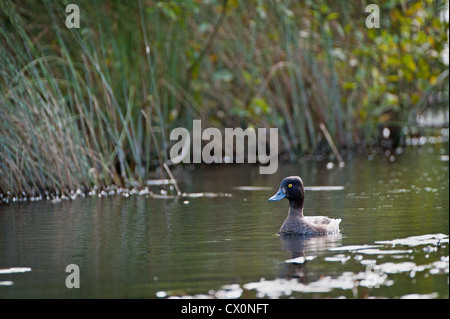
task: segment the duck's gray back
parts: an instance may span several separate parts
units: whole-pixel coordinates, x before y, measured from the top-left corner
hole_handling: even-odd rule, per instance
[[[307,216],[303,217],[292,218],[288,217],[283,224],[280,229],[279,234],[293,234],[314,235],[318,235],[339,234],[339,224],[341,221],[341,219],[334,219],[323,216]]]

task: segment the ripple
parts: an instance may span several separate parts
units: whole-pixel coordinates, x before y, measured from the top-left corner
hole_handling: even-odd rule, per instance
[[[292,258],[294,259],[289,259],[284,262],[289,263],[303,264],[307,261],[308,261],[312,260],[316,258],[316,256],[309,256],[305,257],[301,256],[302,257]]]
[[[436,293],[424,294],[408,294],[400,297],[400,299],[434,299],[438,297],[438,293],[434,292]]]
[[[413,252],[413,250],[392,250],[378,249],[375,248],[371,249],[366,249],[358,250],[357,253],[373,255],[388,255],[405,254],[409,254]]]
[[[236,186],[238,187],[233,187],[233,189],[245,191],[260,191],[273,190],[273,188],[272,187],[260,186]]]
[[[324,259],[325,261],[336,262],[341,262],[343,264],[347,262],[352,257],[341,254],[336,255],[331,257],[325,257]]]
[[[355,251],[363,249],[373,248],[378,247],[382,247],[382,245],[347,245],[349,246],[344,246],[332,248],[328,249],[331,251]]]
[[[383,272],[390,274],[393,274],[405,272],[409,272],[413,271],[415,272],[420,271],[424,271],[425,269],[430,267],[430,265],[423,265],[419,266],[417,265],[413,262],[400,262],[398,263],[388,262],[378,265],[377,264],[378,269]]]
[[[12,286],[13,284],[13,282],[11,281],[0,281],[0,286]]]
[[[395,246],[396,245],[406,245],[412,247],[423,245],[428,245],[432,244],[436,245],[442,243],[449,243],[448,235],[439,233],[437,234],[429,234],[417,236],[413,236],[405,238],[385,241],[375,241],[375,243],[380,244],[391,245]]]
[[[330,276],[325,276],[307,284],[303,284],[296,279],[280,279],[268,280],[262,279],[258,282],[253,282],[245,284],[243,287],[249,290],[256,290],[258,298],[279,298],[285,296],[290,296],[293,292],[310,293],[326,293],[331,291],[334,289],[351,290],[358,286],[371,287],[383,285],[388,286],[392,285],[393,281],[388,279],[386,274],[367,271],[358,273],[348,272],[344,272],[339,276],[334,278]]]
[[[342,186],[310,186],[308,187],[304,187],[305,190],[314,191],[333,191],[342,190],[346,187]]]
[[[0,269],[0,274],[4,274],[21,273],[31,271],[31,268],[27,267],[12,267],[10,268],[4,269]]]

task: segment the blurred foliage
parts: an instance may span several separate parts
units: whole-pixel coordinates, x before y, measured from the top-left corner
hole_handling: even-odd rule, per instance
[[[449,2],[441,0],[411,1],[389,0],[380,3],[380,29],[370,29],[365,26],[367,1],[351,1],[188,0],[180,1],[79,1],[81,29],[67,29],[65,25],[67,0],[53,1],[4,1],[0,2],[0,114],[2,118],[0,126],[0,192],[29,192],[39,189],[61,189],[145,181],[155,167],[166,160],[170,148],[169,131],[180,126],[190,128],[194,119],[202,119],[205,127],[279,127],[281,152],[291,159],[315,152],[327,145],[318,126],[323,122],[341,150],[374,145],[378,135],[378,123],[415,124],[416,115],[425,110],[434,95],[448,103],[448,66],[442,62],[442,53],[448,41],[448,24],[439,17]]]

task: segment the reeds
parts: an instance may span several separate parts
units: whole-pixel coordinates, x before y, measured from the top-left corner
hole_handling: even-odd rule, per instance
[[[112,184],[120,186],[143,185],[168,159],[170,130],[180,126],[190,129],[194,118],[218,127],[278,127],[280,132],[281,154],[292,160],[305,154],[311,154],[328,145],[320,127],[325,127],[338,149],[352,148],[375,136],[377,118],[369,114],[382,93],[370,90],[378,61],[370,54],[366,45],[373,45],[358,15],[362,8],[325,1],[319,5],[314,2],[228,1],[206,4],[195,1],[116,1],[102,2],[82,1],[80,5],[80,29],[68,29],[65,25],[65,1],[19,2],[4,0],[0,5],[0,193],[9,196],[28,196],[45,192],[67,192],[79,189],[85,192],[95,186],[102,188]],[[437,63],[432,73],[439,75],[444,71]],[[377,114],[393,105],[379,105],[383,110],[372,113]]]

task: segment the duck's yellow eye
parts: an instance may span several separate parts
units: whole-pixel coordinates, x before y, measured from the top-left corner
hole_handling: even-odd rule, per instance
[[[288,184],[288,187],[292,187],[292,184]]]

